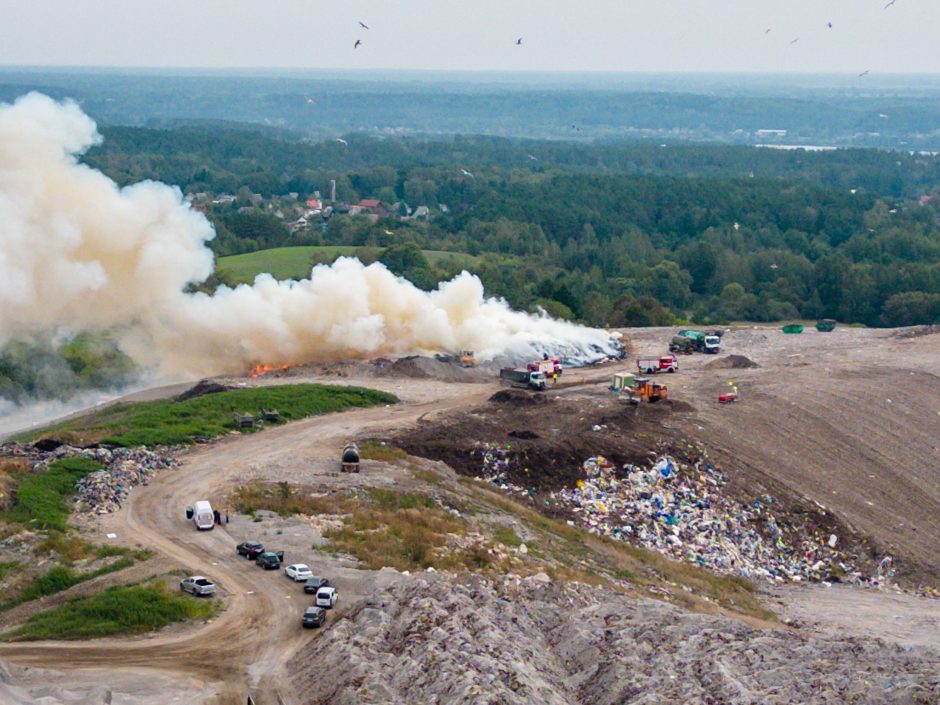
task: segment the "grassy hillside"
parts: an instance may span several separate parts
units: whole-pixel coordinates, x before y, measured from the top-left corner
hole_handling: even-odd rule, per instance
[[[298,246],[266,249],[250,253],[221,257],[218,262],[218,270],[225,273],[225,278],[234,283],[251,283],[259,273],[270,273],[277,279],[300,279],[309,276],[315,258],[319,261],[332,261],[341,256],[355,256],[362,248],[354,246]],[[435,265],[446,258],[452,258],[462,266],[471,266],[480,259],[471,255],[435,250],[422,250],[424,255],[430,263]],[[378,256],[381,250],[375,248],[374,256]]]
[[[260,409],[276,409],[280,415],[279,423],[333,412],[396,402],[395,396],[379,391],[356,387],[309,384],[296,384],[231,390],[180,401],[171,399],[116,404],[79,418],[66,421],[22,436],[21,440],[33,440],[44,437],[54,437],[82,444],[98,442],[119,446],[148,446],[185,444],[226,434],[235,429],[232,413],[258,414]]]

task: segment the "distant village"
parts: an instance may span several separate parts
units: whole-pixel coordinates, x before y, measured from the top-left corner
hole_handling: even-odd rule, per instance
[[[205,214],[212,210],[221,210],[240,213],[267,213],[284,222],[291,234],[301,234],[322,228],[333,216],[348,216],[359,217],[375,221],[385,218],[396,218],[402,221],[416,220],[421,221],[428,220],[432,215],[432,209],[426,205],[411,206],[403,201],[389,203],[373,198],[362,199],[354,204],[336,200],[335,182],[331,182],[331,192],[326,199],[318,189],[305,201],[297,191],[285,195],[266,198],[243,187],[237,195],[228,193],[214,194],[199,192],[187,195],[186,199],[194,209]],[[446,204],[437,204],[434,209],[445,214],[448,210]]]

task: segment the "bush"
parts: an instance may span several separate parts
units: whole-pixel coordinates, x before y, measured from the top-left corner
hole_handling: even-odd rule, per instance
[[[204,619],[215,615],[219,607],[215,601],[197,599],[170,591],[163,583],[155,582],[145,585],[112,587],[93,595],[75,598],[65,604],[30,617],[23,626],[6,636],[13,640],[50,639],[74,639],[119,634],[138,634],[190,619]]]

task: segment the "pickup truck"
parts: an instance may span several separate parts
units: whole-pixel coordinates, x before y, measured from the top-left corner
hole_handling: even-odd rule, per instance
[[[257,565],[262,567],[266,570],[275,569],[280,569],[284,554],[283,551],[276,552],[266,551],[257,556],[255,561]]]

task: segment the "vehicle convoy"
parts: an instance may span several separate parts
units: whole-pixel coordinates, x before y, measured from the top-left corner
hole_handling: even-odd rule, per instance
[[[180,583],[180,587],[182,591],[187,592],[195,596],[209,596],[214,594],[216,590],[216,586],[204,576],[197,576],[185,577]]]
[[[673,353],[665,356],[649,358],[640,358],[636,360],[637,367],[640,373],[653,374],[661,372],[673,373],[679,370],[679,365],[677,357]]]
[[[547,387],[547,377],[545,372],[507,368],[500,369],[500,377],[509,381],[515,386],[527,388],[537,391],[544,391]]]
[[[199,500],[186,510],[187,517],[191,518],[195,526],[199,530],[212,530],[215,525],[215,516],[212,508],[209,502],[205,500]]]
[[[285,575],[293,580],[297,582],[305,582],[308,578],[312,577],[312,572],[308,565],[302,564],[291,564],[285,570]]]
[[[266,551],[257,556],[255,560],[256,565],[260,566],[266,570],[279,569],[283,560],[284,553],[281,551],[278,552]]]
[[[326,611],[322,607],[312,606],[305,609],[302,619],[302,626],[305,628],[317,628],[322,626],[326,620]]]
[[[238,544],[236,548],[237,554],[244,556],[249,560],[253,560],[257,558],[257,556],[264,552],[264,547],[260,542],[254,541],[247,541]]]
[[[341,458],[341,472],[358,473],[360,470],[360,452],[357,443],[350,443],[344,446]]]
[[[337,593],[335,588],[331,586],[325,586],[327,587],[322,587],[317,591],[315,600],[316,606],[326,608],[328,609],[334,607],[337,597]]]
[[[313,576],[306,579],[303,590],[305,594],[316,594],[321,587],[330,587],[330,581],[324,577],[318,576]]]
[[[682,352],[687,354],[693,351],[701,352],[709,354],[716,354],[720,352],[721,344],[721,336],[717,334],[719,332],[707,333],[695,330],[682,330],[671,340],[669,348],[670,352]],[[689,343],[682,339],[690,340],[693,342]]]

